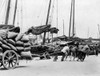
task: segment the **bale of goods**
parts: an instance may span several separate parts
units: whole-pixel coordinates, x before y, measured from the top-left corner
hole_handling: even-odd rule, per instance
[[[16,47],[9,43],[8,44],[11,49],[12,50],[17,51]]]
[[[11,39],[16,38],[16,37],[18,34],[19,33],[12,32],[8,32],[8,36],[7,37]]]
[[[24,51],[24,47],[18,47],[17,45],[16,49],[20,52]]]
[[[31,50],[31,47],[25,47],[24,50],[26,52]]]
[[[21,41],[26,42],[30,41],[29,40],[29,39],[28,35],[24,35],[21,40]]]
[[[1,29],[0,30],[0,37],[5,38],[6,38],[7,34],[7,30]]]
[[[20,27],[18,26],[19,27],[14,27],[9,30],[10,32],[14,32],[19,33],[20,31]]]
[[[22,41],[17,41],[16,44],[16,46],[22,46],[23,48],[24,44]]]
[[[17,41],[21,40],[24,34],[23,33],[19,33],[15,39]]]
[[[0,46],[4,49],[9,50],[12,49],[8,46],[4,44],[3,44]]]
[[[0,52],[3,52],[3,50],[0,46]]]
[[[4,44],[8,46],[9,46],[6,40],[5,40],[1,38],[0,37],[0,42],[1,40],[2,44]]]
[[[2,43],[0,40],[0,45],[1,47]]]
[[[30,42],[26,42],[28,43],[24,43],[24,47],[28,47],[31,46]]]
[[[15,41],[11,39],[7,39],[7,42],[13,45],[15,45]]]
[[[26,52],[21,52],[21,57],[24,59],[28,60],[32,60],[32,53],[31,55],[30,51]]]

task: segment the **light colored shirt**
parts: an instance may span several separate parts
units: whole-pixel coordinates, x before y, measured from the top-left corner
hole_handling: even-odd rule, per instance
[[[89,49],[88,45],[85,45],[82,50],[83,51],[87,51]]]
[[[83,45],[79,45],[79,51],[81,51],[82,50],[84,46]]]
[[[64,49],[61,50],[61,52],[65,53],[70,50],[69,49],[69,48],[70,47],[66,46],[62,48]]]

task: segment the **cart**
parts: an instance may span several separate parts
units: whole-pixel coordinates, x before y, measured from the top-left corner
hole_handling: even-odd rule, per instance
[[[7,50],[3,53],[0,53],[0,67],[2,67],[2,66],[6,69],[12,69],[16,67],[19,63],[19,55],[13,50]]]

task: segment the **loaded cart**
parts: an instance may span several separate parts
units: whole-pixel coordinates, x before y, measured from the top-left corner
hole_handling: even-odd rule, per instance
[[[32,27],[28,29],[29,30],[24,33],[20,33],[20,29],[19,27],[15,27],[7,28],[9,27],[7,24],[7,27],[5,26],[0,27],[0,66],[2,66],[7,69],[11,69],[16,67],[17,65],[18,63],[19,65],[19,59],[23,59],[32,60],[32,56],[34,55],[30,55],[35,53],[31,50],[32,48],[32,47],[30,43],[28,38],[27,37],[28,34],[31,33],[35,35],[37,35],[41,34],[45,32],[49,32],[50,30],[50,25],[45,25],[37,27]],[[44,52],[44,50],[42,54],[43,56]]]
[[[26,38],[25,38],[24,34],[23,34],[16,32],[8,31],[4,30],[0,30],[0,67],[2,67],[2,66],[6,69],[11,69],[16,67],[19,63],[19,59],[27,59],[31,60],[32,58],[30,51],[31,47],[31,46],[28,39]]]

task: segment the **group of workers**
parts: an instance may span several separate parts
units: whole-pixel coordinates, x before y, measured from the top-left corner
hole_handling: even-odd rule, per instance
[[[77,59],[75,60],[79,61],[84,61],[84,60],[86,56],[87,55],[88,55],[91,50],[90,49],[89,45],[85,44],[79,44],[79,43],[76,45],[68,45],[68,44],[63,47],[60,52],[62,57],[61,56],[61,61],[65,61],[63,60],[67,59],[68,56],[70,59],[71,61],[73,57],[73,60]],[[59,55],[56,54],[54,58],[54,61],[57,61]],[[96,51],[97,51],[97,50],[96,49]]]

